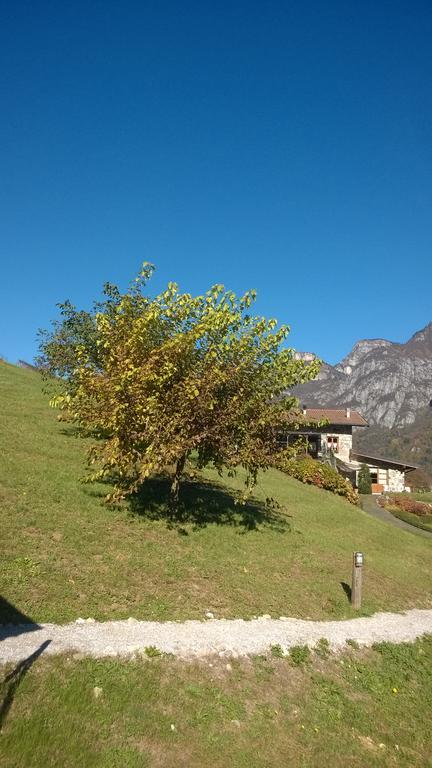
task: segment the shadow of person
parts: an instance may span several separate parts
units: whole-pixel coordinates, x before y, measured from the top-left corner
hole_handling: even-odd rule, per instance
[[[341,581],[343,582],[340,582],[342,588],[347,596],[348,600],[351,602],[352,591],[351,587],[348,583]]]
[[[19,663],[11,672],[7,674],[2,683],[1,689],[5,688],[5,692],[0,703],[0,730],[3,724],[11,706],[17,689],[25,675],[34,663],[44,652],[51,642],[51,640],[46,640],[28,657]]]
[[[23,633],[39,630],[41,626],[35,622],[29,617],[23,613],[0,594],[0,641],[12,636],[16,636]]]

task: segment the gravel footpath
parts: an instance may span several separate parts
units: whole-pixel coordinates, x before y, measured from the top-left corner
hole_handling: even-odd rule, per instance
[[[432,634],[432,610],[411,610],[403,614],[379,613],[373,616],[341,621],[312,621],[281,617],[277,619],[262,617],[251,621],[215,619],[205,621],[167,622],[152,622],[130,619],[123,621],[96,622],[92,619],[79,619],[75,622],[64,625],[47,624],[33,625],[0,626],[0,663],[20,661],[35,653],[58,654],[71,652],[95,657],[116,656],[128,657],[144,651],[146,647],[153,646],[163,652],[170,653],[182,658],[194,658],[215,655],[234,657],[267,652],[271,645],[279,644],[284,650],[296,645],[314,646],[320,638],[326,638],[334,650],[343,647],[347,639],[353,639],[360,645],[369,646],[376,642],[386,641],[395,642],[413,641],[424,634]]]

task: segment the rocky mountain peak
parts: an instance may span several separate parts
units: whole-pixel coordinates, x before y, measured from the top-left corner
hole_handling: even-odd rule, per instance
[[[432,322],[416,333],[404,344],[381,339],[363,339],[356,343],[349,354],[335,366],[324,364],[320,375],[313,381],[296,388],[293,392],[310,407],[343,407],[346,403],[359,410],[369,423],[387,427],[400,426],[413,423],[419,410],[429,405],[432,398]]]
[[[394,346],[393,342],[382,339],[365,339],[356,342],[351,351],[335,368],[349,375],[352,373],[352,369],[360,363],[369,353],[378,349],[388,348]]]
[[[419,349],[422,354],[426,355],[432,355],[432,322],[429,322],[427,326],[414,334],[405,346],[407,350]]]
[[[296,351],[294,354],[294,359],[297,360],[302,360],[308,362],[315,360],[317,356],[314,353],[310,352],[302,352]]]

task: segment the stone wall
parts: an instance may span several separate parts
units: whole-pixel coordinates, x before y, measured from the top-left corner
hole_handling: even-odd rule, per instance
[[[377,484],[382,486],[384,492],[392,492],[396,493],[405,491],[405,472],[395,469],[389,469],[370,464],[368,465],[371,472],[377,472]],[[361,466],[359,462],[355,462],[356,468],[356,485],[358,481],[358,473]]]
[[[392,469],[388,469],[388,487],[385,489],[391,492],[401,492],[405,490],[405,473],[398,470]]]
[[[352,448],[352,434],[344,434],[339,436],[339,445],[338,456],[341,460],[349,462],[350,458],[350,452]]]
[[[329,436],[338,438],[338,451],[335,455],[343,461],[349,462],[350,458],[350,452],[352,448],[352,434],[330,433],[323,433],[321,436],[321,440],[324,452],[327,445],[327,439]]]

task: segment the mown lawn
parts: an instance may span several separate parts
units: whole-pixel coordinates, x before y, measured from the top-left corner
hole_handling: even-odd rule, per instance
[[[408,498],[413,498],[419,501],[423,501],[425,502],[432,503],[432,492],[420,492],[416,493],[411,493]]]
[[[101,503],[106,487],[83,485],[85,443],[56,420],[56,413],[48,407],[38,375],[3,363],[0,367],[0,405],[3,419],[0,435],[0,501],[1,511],[0,570],[2,602],[0,622],[12,618],[7,602],[34,620],[64,622],[78,617],[172,619],[200,618],[210,609],[218,617],[249,617],[264,613],[315,618],[352,616],[344,585],[350,582],[351,552],[361,548],[365,553],[364,612],[432,606],[432,542],[381,523],[333,495],[298,483],[276,471],[264,475],[255,503],[244,509],[236,507],[229,492],[242,478],[215,487],[210,484],[221,481],[213,471],[206,472],[207,483],[190,483],[183,495],[183,520],[170,522],[166,515],[164,482],[155,480],[148,486],[141,499],[114,511]],[[282,506],[281,513],[267,513],[262,502],[268,496],[274,496]]]
[[[263,768],[327,766],[337,767],[398,766],[409,768],[431,765],[430,717],[432,710],[432,638],[427,638],[410,645],[383,644],[369,651],[348,648],[343,654],[329,656],[324,647],[299,666],[301,652],[287,658],[265,657],[237,660],[216,659],[186,663],[167,657],[99,661],[72,657],[39,658],[22,677],[10,667],[1,671],[3,703],[0,760],[2,768],[44,768],[48,766],[95,768],[207,768]]]
[[[427,531],[432,532],[432,515],[419,516],[415,514],[402,510],[396,507],[390,507],[389,510],[394,516],[414,526]]]

